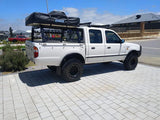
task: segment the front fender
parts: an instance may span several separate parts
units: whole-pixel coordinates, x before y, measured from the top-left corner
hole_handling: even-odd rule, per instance
[[[138,58],[141,54],[142,50],[142,46],[138,44],[130,43],[126,43],[126,53],[128,54],[132,52],[133,51],[137,52],[138,54]]]

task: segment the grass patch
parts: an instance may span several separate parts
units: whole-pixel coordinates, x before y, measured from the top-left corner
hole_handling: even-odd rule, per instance
[[[27,68],[31,66],[35,66],[34,62],[30,61],[29,62],[25,67]]]
[[[4,40],[1,42],[0,43],[1,44],[25,44],[25,41],[22,41],[12,42]]]

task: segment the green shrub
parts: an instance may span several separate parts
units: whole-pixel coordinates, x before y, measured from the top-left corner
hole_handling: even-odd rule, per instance
[[[13,48],[9,45],[11,44],[6,44],[6,45],[2,47],[3,52],[7,52],[8,50],[8,52],[13,51]]]
[[[8,51],[6,52],[2,55],[0,57],[0,64],[2,71],[19,71],[24,70],[26,65],[27,65],[29,61],[27,57],[25,56],[23,52],[19,51]]]

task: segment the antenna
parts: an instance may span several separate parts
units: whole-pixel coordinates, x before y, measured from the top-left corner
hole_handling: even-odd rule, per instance
[[[48,6],[48,0],[46,0],[47,9],[47,13],[49,13]]]

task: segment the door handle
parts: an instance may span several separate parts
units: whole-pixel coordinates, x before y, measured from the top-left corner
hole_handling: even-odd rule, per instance
[[[107,49],[111,49],[111,47],[107,47]]]
[[[91,49],[95,49],[95,47],[91,47]]]

